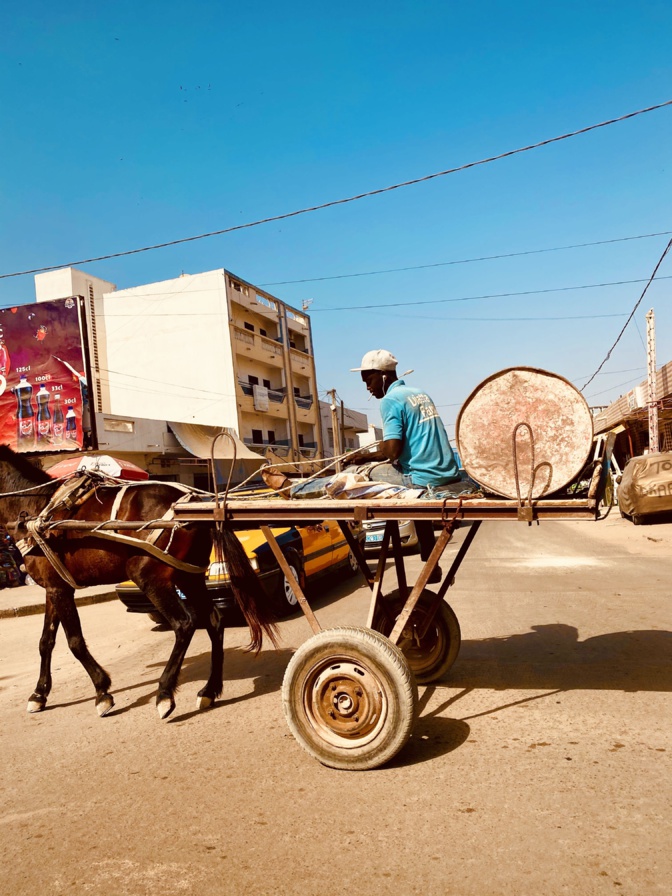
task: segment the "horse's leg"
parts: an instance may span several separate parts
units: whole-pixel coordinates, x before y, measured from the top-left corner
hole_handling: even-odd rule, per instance
[[[215,623],[209,617],[206,627],[211,643],[211,666],[209,679],[205,686],[197,693],[197,709],[208,709],[222,693],[223,687],[224,641],[225,624],[219,613],[215,610]]]
[[[74,597],[74,589],[64,585],[56,588],[47,588],[47,605],[52,602],[65,632],[69,648],[73,655],[83,666],[91,679],[96,691],[96,708],[99,716],[106,716],[114,706],[113,698],[109,691],[111,680],[107,672],[98,664],[89,651],[83,636],[80,619]]]
[[[161,719],[168,718],[175,708],[174,694],[177,689],[181,667],[196,629],[197,617],[196,609],[186,597],[185,585],[173,569],[168,568],[156,561],[152,561],[152,567],[148,564],[142,571],[140,580],[136,579],[145,593],[169,624],[175,635],[175,643],[169,659],[159,680],[159,686],[156,699],[157,711]]]
[[[27,709],[29,713],[41,712],[45,707],[52,686],[51,661],[59,625],[59,620],[47,591],[43,629],[39,645],[40,657],[41,657],[39,678],[35,689],[29,699]]]
[[[224,652],[223,648],[225,624],[221,614],[214,608],[204,580],[200,580],[190,588],[189,595],[194,602],[200,619],[204,624],[211,643],[211,661],[210,674],[206,685],[198,692],[196,705],[198,709],[208,709],[221,694],[223,687],[223,674]]]

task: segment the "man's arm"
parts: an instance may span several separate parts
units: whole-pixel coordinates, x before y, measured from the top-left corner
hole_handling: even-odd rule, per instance
[[[390,461],[392,462],[398,459],[402,451],[403,441],[394,438],[383,440],[379,447],[380,452]]]

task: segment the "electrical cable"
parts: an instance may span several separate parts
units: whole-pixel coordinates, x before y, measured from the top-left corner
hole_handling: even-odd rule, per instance
[[[0,279],[4,279],[86,264],[109,259],[123,257],[186,243],[250,228],[349,203],[466,170],[549,145],[645,114],[672,105],[672,99],[570,132],[475,161],[389,186],[368,191],[345,198],[327,202],[286,213],[193,236],[181,238],[134,249],[32,269],[4,274],[0,274]]]
[[[484,256],[390,269],[386,269],[303,279],[280,281],[274,281],[258,284],[263,287],[270,286],[298,284],[377,275],[382,274],[403,272],[440,267],[466,264],[492,260],[497,260],[531,255],[569,250],[579,248],[590,247],[643,239],[672,234],[672,230],[654,233],[554,247]]]
[[[393,307],[401,307],[474,301],[497,298],[504,298],[544,294],[577,290],[602,288],[620,285],[627,285],[646,282],[645,278],[607,282],[544,289],[481,295],[442,299],[410,301],[364,305],[343,306],[331,308],[314,309],[313,313],[340,312],[347,310],[359,311]],[[658,280],[672,279],[672,275],[666,275]]]
[[[588,386],[601,370],[604,365],[609,359],[614,349],[620,340],[633,317],[637,309],[643,300],[663,261],[672,246],[672,238],[667,245],[656,265],[646,285],[619,334],[603,360],[597,369],[581,388],[581,393]],[[669,278],[659,278],[663,280]]]

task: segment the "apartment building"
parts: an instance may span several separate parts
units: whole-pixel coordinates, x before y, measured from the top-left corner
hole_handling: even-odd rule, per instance
[[[325,457],[335,457],[335,445],[339,445],[343,453],[360,447],[359,435],[368,431],[368,421],[366,415],[338,404],[333,412],[330,402],[320,401],[320,416]],[[336,437],[334,433],[334,424],[337,428]]]
[[[236,380],[238,415],[238,428],[244,443],[268,456],[297,460],[323,455],[314,357],[309,316],[229,273],[224,271],[230,312],[230,326],[233,364]]]
[[[190,453],[203,458],[205,445],[222,428],[237,438],[237,459],[259,464],[261,457],[279,461],[304,461],[323,454],[310,317],[223,268],[122,290],[85,272],[70,268],[35,276],[37,301],[44,301],[76,295],[84,296],[86,308],[85,337],[91,372],[90,392],[95,440],[102,451],[151,455],[166,468],[172,455]]]

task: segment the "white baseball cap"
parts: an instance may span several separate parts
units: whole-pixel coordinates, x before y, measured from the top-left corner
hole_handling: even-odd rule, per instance
[[[398,361],[389,351],[380,349],[367,352],[362,359],[361,366],[350,370],[354,372],[366,370],[389,371],[395,371]]]

